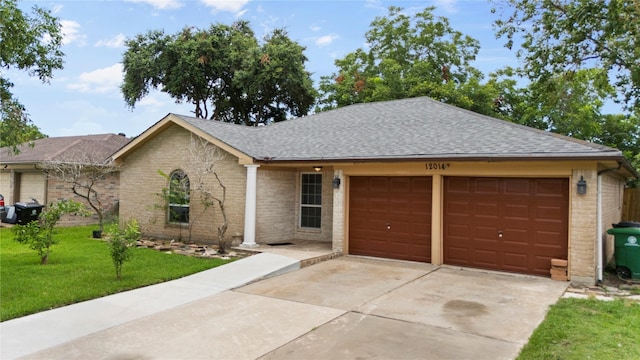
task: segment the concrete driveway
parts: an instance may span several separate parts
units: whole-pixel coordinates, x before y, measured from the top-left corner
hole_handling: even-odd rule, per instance
[[[26,358],[41,359],[101,358],[106,359],[432,359],[513,359],[545,316],[548,306],[556,302],[569,284],[542,278],[432,265],[348,257],[341,257],[199,300],[89,335],[70,342],[28,355]]]

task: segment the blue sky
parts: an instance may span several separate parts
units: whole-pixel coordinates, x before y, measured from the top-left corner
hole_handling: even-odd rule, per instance
[[[499,16],[490,12],[492,5],[488,0],[368,1],[345,0],[337,1],[161,0],[95,1],[65,0],[59,1],[20,1],[20,8],[28,11],[34,4],[51,10],[63,25],[65,62],[64,69],[54,72],[54,77],[48,85],[28,76],[25,72],[10,71],[5,74],[15,83],[13,92],[26,107],[34,123],[48,136],[62,136],[124,132],[128,136],[136,136],[170,112],[191,115],[192,106],[175,104],[171,98],[160,92],[152,92],[131,110],[127,108],[119,89],[123,77],[121,63],[125,40],[152,30],[162,29],[168,34],[174,34],[186,26],[206,28],[215,23],[230,24],[239,19],[248,20],[257,37],[261,38],[275,28],[285,28],[291,38],[306,47],[307,69],[313,73],[314,84],[317,88],[320,77],[335,72],[334,60],[365,46],[364,35],[374,17],[384,16],[391,5],[403,7],[406,14],[413,14],[429,6],[436,6],[436,15],[448,18],[453,28],[480,41],[481,50],[474,65],[486,74],[507,65],[516,66],[517,61],[514,53],[502,47],[502,40],[495,39],[492,23]]]

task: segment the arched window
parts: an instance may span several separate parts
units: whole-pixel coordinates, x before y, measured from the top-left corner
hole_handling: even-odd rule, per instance
[[[169,181],[169,192],[168,221],[170,223],[189,223],[190,184],[188,176],[181,170],[177,170],[171,173]]]

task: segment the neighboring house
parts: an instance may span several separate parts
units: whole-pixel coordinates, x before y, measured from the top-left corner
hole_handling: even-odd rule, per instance
[[[188,207],[189,217],[172,218],[159,204],[161,189],[169,187],[167,179],[158,175],[159,170],[178,179],[191,176],[193,169],[188,148],[193,135],[206,139],[226,154],[216,168],[227,189],[227,211],[230,222],[228,235],[243,234],[245,246],[298,239],[332,242],[334,252],[549,276],[551,258],[568,259],[568,277],[575,283],[593,284],[601,277],[605,262],[613,257],[613,240],[605,234],[610,224],[620,220],[625,180],[639,176],[618,150],[514,124],[420,97],[386,102],[359,104],[262,127],[249,127],[169,114],[113,155],[114,161],[121,165],[120,218],[137,217],[146,233],[161,237],[182,237],[190,224],[194,239],[215,240],[215,223],[220,217],[204,217],[195,193],[176,206]],[[583,194],[578,185],[587,185]]]
[[[94,160],[109,161],[112,154],[123,146],[130,140],[122,134],[100,134],[94,135],[42,138],[33,142],[33,146],[26,144],[19,146],[20,153],[14,155],[8,147],[0,148],[0,194],[4,195],[6,204],[11,205],[17,202],[30,202],[34,199],[41,204],[45,205],[64,199],[74,199],[85,203],[85,201],[72,193],[71,186],[54,177],[47,176],[42,168],[42,164],[48,162],[60,162],[82,160],[90,158]],[[108,209],[118,204],[119,174],[114,174],[98,184],[96,188],[104,201],[104,206]],[[95,223],[97,218],[66,217],[61,223],[65,225],[91,223]]]

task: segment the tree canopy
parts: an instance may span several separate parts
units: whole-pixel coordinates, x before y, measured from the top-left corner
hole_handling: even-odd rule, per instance
[[[506,48],[517,48],[516,55],[523,62],[522,74],[531,81],[543,84],[555,77],[565,74],[570,75],[580,70],[589,69],[599,70],[588,73],[592,76],[592,81],[600,87],[611,86],[617,91],[608,93],[616,100],[625,103],[629,109],[640,110],[640,68],[637,63],[640,56],[640,0],[549,0],[539,1],[507,0],[508,7],[501,8],[503,2],[498,2],[492,11],[500,13],[501,18],[495,21],[496,36],[506,39]]]
[[[36,6],[32,7],[32,15],[26,14],[18,8],[16,0],[0,0],[0,69],[14,69],[27,71],[30,76],[35,76],[45,84],[52,78],[54,70],[63,68],[63,54],[60,49],[62,42],[61,26],[56,18],[49,11]],[[1,145],[11,147],[14,152],[18,152],[17,145],[33,140],[44,137],[38,128],[31,122],[26,109],[14,95],[11,90],[14,85],[6,76],[0,73],[0,137]]]
[[[471,37],[453,29],[446,18],[433,16],[434,7],[428,7],[412,16],[406,15],[402,8],[392,6],[385,17],[375,18],[365,36],[369,49],[360,48],[335,61],[338,72],[328,76],[323,76],[320,85],[321,96],[319,109],[324,110],[356,103],[396,99],[418,96],[426,96],[465,108],[492,115],[497,114],[492,104],[499,91],[496,87],[487,87],[481,83],[482,73],[471,65],[479,50],[479,42]]]
[[[167,93],[179,103],[186,102],[194,105],[193,113],[197,117],[249,125],[263,124],[285,120],[287,116],[305,116],[315,101],[316,93],[309,73],[305,68],[306,57],[304,53],[305,48],[290,39],[285,30],[277,29],[272,32],[260,44],[246,21],[240,21],[231,25],[217,24],[206,30],[188,27],[173,36],[157,30],[127,40],[123,61],[125,76],[121,88],[125,101],[131,108],[154,88]]]
[[[512,75],[522,77],[528,81],[528,86],[511,92],[508,120],[534,127],[617,148],[622,152],[640,172],[640,68],[637,64],[640,57],[640,0],[546,0],[542,1],[508,0],[503,8],[504,2],[497,2],[493,10],[501,16],[494,24],[497,37],[506,39],[505,47],[515,50],[516,55],[521,61],[521,67],[512,71]],[[604,105],[609,99],[624,105],[625,114],[604,114]]]

